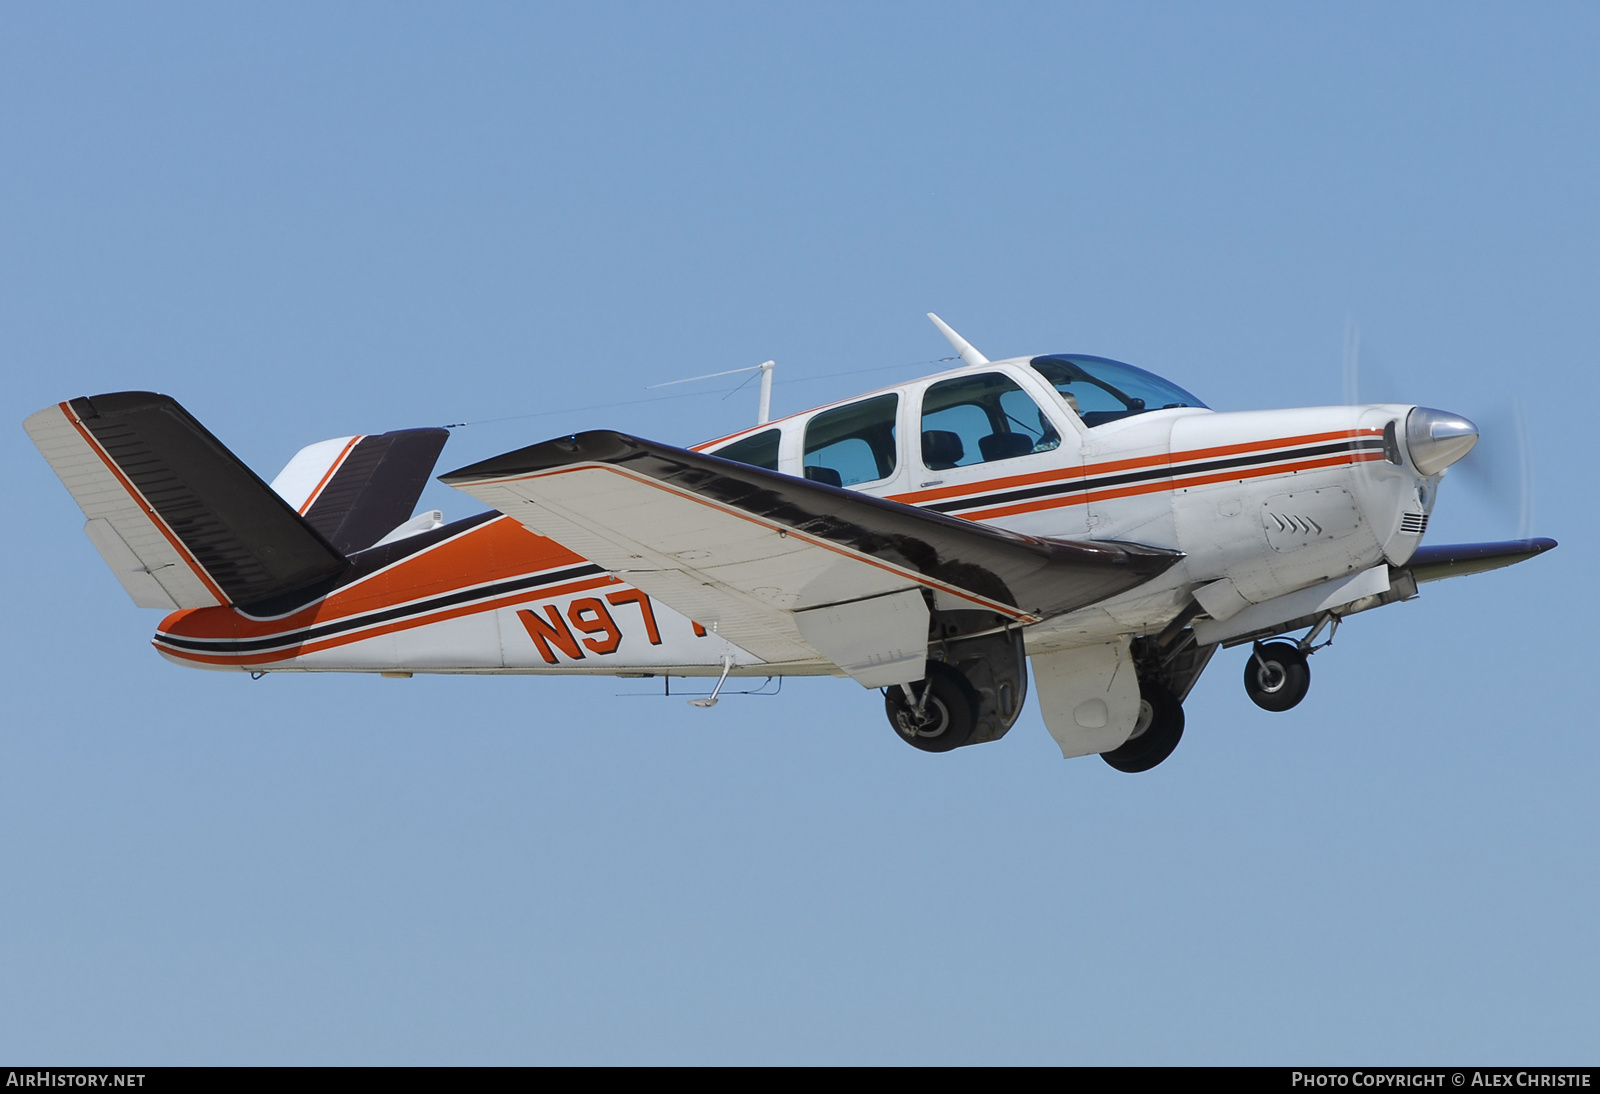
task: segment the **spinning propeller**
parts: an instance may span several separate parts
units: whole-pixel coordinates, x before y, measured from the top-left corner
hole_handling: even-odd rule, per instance
[[[1402,427],[1419,468],[1427,472],[1454,464],[1463,485],[1483,503],[1516,524],[1518,540],[1530,537],[1533,514],[1533,477],[1528,429],[1520,400],[1514,399],[1508,404],[1475,409],[1468,417],[1434,410],[1415,413]],[[1365,402],[1361,390],[1361,341],[1359,328],[1352,322],[1346,328],[1343,358],[1343,391],[1345,404],[1355,405]],[[1428,455],[1419,455],[1425,445],[1430,450]]]

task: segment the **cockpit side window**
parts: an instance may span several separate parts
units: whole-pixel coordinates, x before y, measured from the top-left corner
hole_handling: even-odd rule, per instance
[[[1056,389],[1090,428],[1139,413],[1176,407],[1206,407],[1194,395],[1158,376],[1133,366],[1103,358],[1079,355],[1051,355],[1032,359],[1031,366]]]
[[[1009,459],[1058,448],[1061,436],[1032,398],[1008,377],[1000,373],[987,373],[944,380],[929,387],[922,398],[921,441],[924,465],[933,471]]]
[[[806,424],[804,444],[804,474],[806,478],[829,485],[847,487],[888,478],[894,474],[897,465],[896,446],[896,421],[899,395],[887,394],[863,400],[817,414]]]
[[[779,469],[779,454],[781,430],[771,429],[733,442],[708,454],[722,458],[774,471]]]

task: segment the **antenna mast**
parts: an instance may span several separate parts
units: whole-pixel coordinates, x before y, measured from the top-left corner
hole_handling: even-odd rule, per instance
[[[648,385],[647,390],[759,370],[761,374],[760,393],[758,411],[758,425],[767,423],[770,419],[771,391],[775,361],[769,360],[760,365],[727,370],[683,379]],[[748,383],[748,379],[727,394],[730,395],[740,390]]]
[[[775,361],[769,360],[759,366],[761,373],[758,415],[758,424],[766,424],[770,419],[771,390],[775,365]]]
[[[926,315],[945,337],[967,365],[984,365],[990,363],[988,359],[956,332],[937,315],[931,312]]]

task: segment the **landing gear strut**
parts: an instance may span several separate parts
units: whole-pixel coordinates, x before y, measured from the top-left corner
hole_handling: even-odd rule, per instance
[[[1278,641],[1264,644],[1258,642],[1245,666],[1244,683],[1249,698],[1258,706],[1268,711],[1281,712],[1291,709],[1304,699],[1310,687],[1310,674],[1306,651],[1295,643]]]

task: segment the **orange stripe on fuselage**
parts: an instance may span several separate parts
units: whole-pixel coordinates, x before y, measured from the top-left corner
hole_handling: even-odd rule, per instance
[[[952,514],[970,520],[988,520],[1025,513],[1092,503],[1234,480],[1238,481],[1367,461],[1384,458],[1381,452],[1354,452],[1319,458],[1246,469],[1235,468],[1228,471],[1186,477],[1179,473],[1176,477],[1122,487],[1086,492],[1063,497],[1041,499],[1004,506]]]
[[[285,617],[267,620],[254,619],[232,608],[193,609],[169,616],[160,627],[161,632],[184,637],[218,639],[264,638],[479,585],[588,561],[553,541],[533,533],[511,518],[500,516],[331,593],[327,597]]]
[[[279,650],[237,655],[214,655],[156,645],[169,656],[201,663],[220,665],[250,665],[274,663],[381,636],[524,603],[532,599],[549,599],[621,583],[616,578],[606,575],[546,588],[522,591],[489,601],[455,607],[350,632]]]
[[[1057,481],[1067,481],[1118,472],[1209,459],[1338,440],[1382,435],[1382,430],[1343,430],[1227,445],[1088,464],[1081,467],[1068,467],[888,496],[890,500],[910,504],[937,501],[969,494],[984,493]]]

